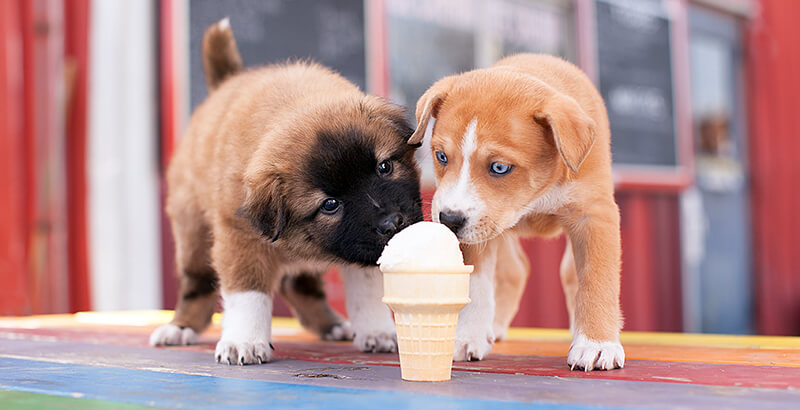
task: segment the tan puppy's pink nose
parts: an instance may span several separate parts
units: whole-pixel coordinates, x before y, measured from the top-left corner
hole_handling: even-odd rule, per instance
[[[458,232],[464,224],[466,220],[463,214],[455,212],[456,213],[451,213],[439,212],[439,221],[450,229],[453,233],[457,234]]]

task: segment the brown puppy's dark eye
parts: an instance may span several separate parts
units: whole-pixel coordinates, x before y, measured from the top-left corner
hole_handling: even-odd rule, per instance
[[[379,174],[380,175],[384,175],[382,176],[388,175],[392,172],[393,168],[392,162],[389,160],[384,160],[377,165],[377,170]]]
[[[333,198],[326,198],[323,202],[320,208],[323,213],[328,215],[336,213],[339,209],[341,205],[340,201]]]

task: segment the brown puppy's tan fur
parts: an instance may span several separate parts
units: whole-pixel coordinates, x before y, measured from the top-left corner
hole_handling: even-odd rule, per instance
[[[593,84],[577,67],[558,58],[543,55],[521,54],[503,59],[491,67],[448,77],[436,82],[420,99],[417,106],[418,128],[408,143],[417,143],[424,137],[430,119],[435,117],[431,140],[432,150],[447,153],[447,165],[436,162],[437,195],[446,195],[458,181],[462,164],[462,137],[471,122],[476,121],[477,149],[470,159],[469,181],[480,204],[470,217],[473,222],[459,231],[459,237],[466,249],[465,257],[482,253],[468,250],[473,247],[480,249],[503,233],[524,236],[552,236],[565,230],[569,241],[561,268],[561,273],[572,329],[597,342],[618,342],[622,319],[619,303],[621,251],[618,207],[615,203],[611,171],[610,132],[604,103]],[[516,310],[520,295],[507,293],[506,281],[517,282],[528,274],[522,263],[501,266],[503,255],[514,252],[502,248],[518,246],[505,239],[498,247],[496,329],[502,329],[510,320],[500,316]],[[512,171],[503,176],[489,175],[489,166],[495,161],[513,165]],[[434,197],[434,208],[443,199]]]
[[[323,336],[334,326],[345,321],[326,303],[322,283],[316,276],[324,272],[329,264],[342,262],[318,240],[309,240],[313,236],[336,228],[340,215],[323,215],[317,211],[328,195],[311,183],[304,159],[317,154],[320,135],[363,135],[365,145],[379,157],[397,156],[398,146],[407,154],[397,159],[391,179],[407,178],[417,184],[418,176],[412,150],[404,144],[411,131],[405,123],[403,109],[379,98],[365,95],[354,85],[329,69],[310,63],[288,63],[240,72],[241,62],[230,27],[221,23],[208,28],[203,45],[210,96],[195,111],[167,172],[169,190],[166,207],[175,239],[177,268],[181,277],[179,299],[172,324],[182,329],[189,327],[199,334],[208,324],[217,302],[219,288],[228,293],[256,291],[270,296],[278,289],[297,313],[302,325]],[[313,217],[313,226],[303,231],[297,229]],[[173,344],[159,339],[154,332],[152,344]],[[241,358],[242,360],[266,360],[270,357]],[[353,338],[351,333],[335,337]],[[291,274],[291,280],[281,280]]]

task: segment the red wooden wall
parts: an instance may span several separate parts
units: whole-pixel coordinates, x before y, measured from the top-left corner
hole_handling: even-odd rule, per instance
[[[86,249],[85,156],[88,35],[88,0],[46,0],[40,1],[9,0],[0,2],[0,314],[54,313],[87,309],[89,304],[87,254]]]
[[[800,211],[800,97],[800,26],[797,21],[800,16],[800,1],[762,0],[758,13],[748,26],[747,49],[750,131],[751,190],[756,296],[758,333],[800,336]]]

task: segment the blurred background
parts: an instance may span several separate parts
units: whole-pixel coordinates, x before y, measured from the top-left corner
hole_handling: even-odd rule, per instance
[[[800,160],[800,89],[799,2],[785,0],[415,0],[5,0],[0,2],[0,315],[12,315],[174,307],[177,291],[170,229],[163,213],[165,168],[192,110],[206,95],[199,52],[203,28],[228,15],[247,66],[282,61],[290,57],[310,57],[337,70],[364,89],[408,107],[412,123],[414,103],[427,87],[442,76],[489,65],[507,54],[528,51],[556,54],[578,65],[595,81],[607,104],[611,123],[617,198],[622,214],[623,262],[622,301],[627,330],[643,330],[800,335]],[[515,326],[567,327],[567,315],[557,273],[564,240],[525,240],[533,268]],[[343,312],[343,290],[335,270],[327,274],[327,296]],[[428,149],[419,152],[424,171],[424,195],[433,195]],[[292,314],[278,300],[275,314]]]

